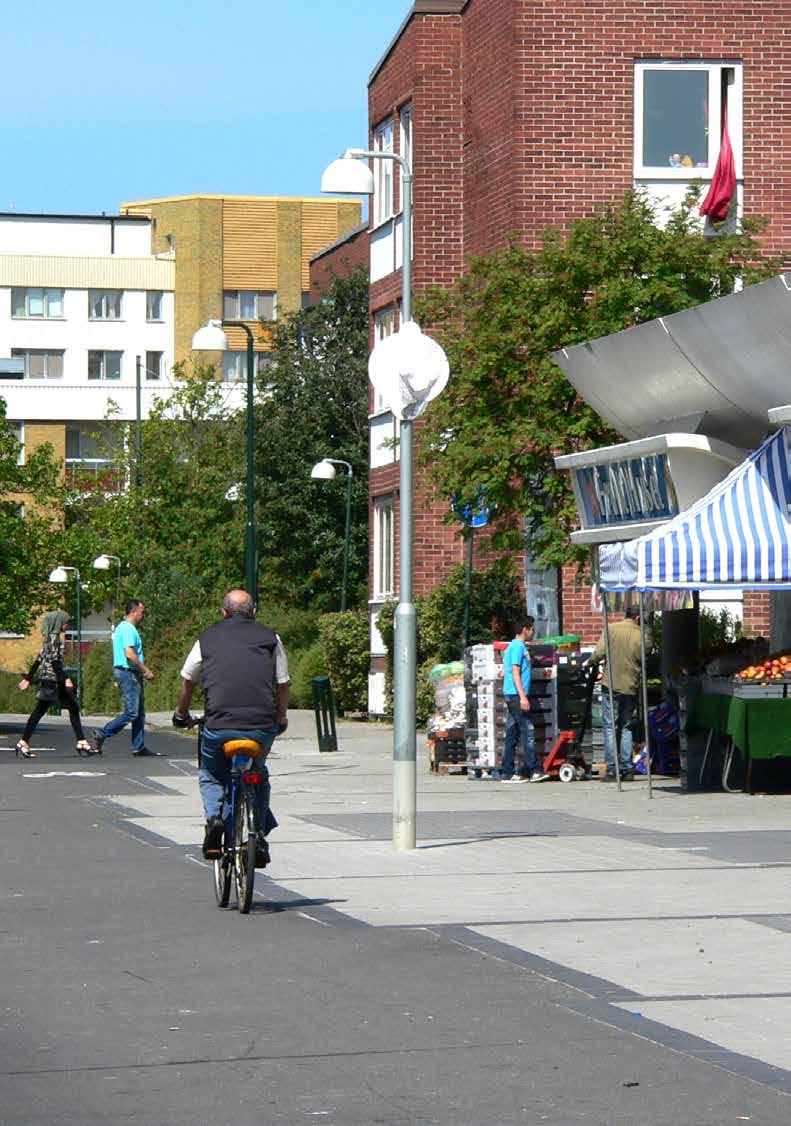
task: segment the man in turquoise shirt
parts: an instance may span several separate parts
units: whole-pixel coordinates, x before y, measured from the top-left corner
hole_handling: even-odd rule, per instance
[[[503,692],[509,715],[501,768],[501,782],[509,783],[545,781],[549,776],[540,770],[535,748],[534,728],[529,718],[530,703],[529,696],[531,677],[531,668],[527,644],[534,637],[534,618],[528,614],[504,653]],[[524,773],[515,772],[515,752],[518,739],[521,743]]]
[[[121,731],[127,723],[131,723],[132,749],[135,756],[158,756],[159,752],[146,748],[144,736],[145,710],[143,685],[145,680],[153,680],[153,672],[145,665],[142,642],[138,628],[145,614],[145,606],[141,600],[133,599],[125,605],[125,617],[117,626],[113,636],[113,677],[121,691],[125,710],[103,727],[94,730],[95,747],[101,754],[103,743],[109,738]]]

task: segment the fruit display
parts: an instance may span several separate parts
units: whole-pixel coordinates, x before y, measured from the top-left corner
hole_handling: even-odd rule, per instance
[[[791,681],[791,656],[783,655],[768,659],[762,663],[747,666],[739,671],[735,675],[740,682],[763,683],[787,680]]]

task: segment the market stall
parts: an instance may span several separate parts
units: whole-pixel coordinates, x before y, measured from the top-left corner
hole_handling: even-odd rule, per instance
[[[788,428],[783,427],[689,509],[649,533],[629,542],[599,547],[600,578],[607,629],[607,592],[635,592],[642,606],[647,592],[714,591],[733,589],[791,590],[791,448]],[[725,678],[716,692],[701,691],[690,716],[691,724],[726,733],[748,760],[791,754],[791,698],[787,696],[786,672],[775,677],[771,671],[753,680],[769,689],[763,694],[745,695],[734,678]],[[647,715],[644,677],[644,711]]]

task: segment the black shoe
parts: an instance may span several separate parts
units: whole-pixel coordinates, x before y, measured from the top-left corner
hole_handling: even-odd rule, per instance
[[[132,753],[134,757],[162,757],[162,753],[145,747]]]
[[[97,754],[101,755],[104,741],[105,741],[105,737],[101,735],[98,729],[94,729],[93,732],[94,747]]]
[[[270,862],[270,855],[268,843],[263,834],[259,833],[256,842],[256,851],[255,868],[265,868]]]
[[[204,840],[202,850],[204,858],[209,859],[214,859],[219,858],[222,852],[222,844],[225,827],[223,819],[218,815],[214,815],[206,824]]]
[[[627,769],[623,769],[621,772],[621,780],[629,782],[633,781],[635,776],[635,771],[631,768]]]

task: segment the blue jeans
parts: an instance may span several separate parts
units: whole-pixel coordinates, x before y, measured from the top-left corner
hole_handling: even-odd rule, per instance
[[[278,729],[262,730],[233,730],[213,731],[204,727],[201,738],[201,764],[199,774],[199,785],[207,821],[215,815],[227,816],[229,810],[222,808],[224,792],[231,774],[231,759],[224,754],[223,746],[228,740],[245,738],[257,741],[263,747],[263,754],[255,760],[252,769],[264,778],[256,788],[258,800],[259,825],[267,835],[278,824],[269,807],[271,789],[265,760],[278,733]]]
[[[105,740],[121,731],[128,723],[132,723],[131,740],[133,752],[144,749],[145,745],[144,733],[145,711],[143,684],[143,677],[129,669],[115,667],[112,676],[120,688],[124,705],[124,711],[113,719],[102,728],[97,729],[97,733]]]
[[[636,706],[636,695],[613,692],[613,699],[616,716],[616,729],[620,753],[619,758],[621,771],[633,769],[632,755],[633,747],[633,739],[630,725]],[[607,769],[614,772],[615,768],[615,749],[613,735],[613,726],[609,692],[606,686],[603,686],[602,693],[605,760]]]
[[[534,728],[527,712],[522,711],[519,696],[506,695],[505,699],[509,713],[501,770],[503,777],[511,777],[515,772],[515,752],[517,741],[521,740],[521,746],[524,769],[528,776],[539,769],[535,747]]]

